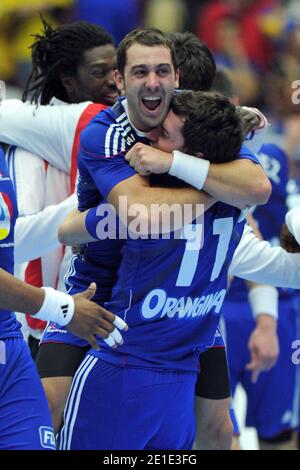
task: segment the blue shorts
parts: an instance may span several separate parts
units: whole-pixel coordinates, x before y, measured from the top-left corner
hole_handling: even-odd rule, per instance
[[[64,425],[59,435],[58,446],[61,449],[83,450],[87,449],[104,450],[139,450],[146,449],[150,450],[165,449],[183,450],[192,448],[195,434],[194,397],[195,383],[197,377],[196,373],[176,372],[130,367],[123,368],[109,363],[91,355],[87,354],[75,375],[64,414]]]
[[[300,337],[300,309],[299,296],[296,294],[292,296],[280,298],[279,305],[278,333],[280,349],[280,355],[276,364],[270,371],[261,373],[255,385],[251,381],[251,375],[244,367],[250,362],[250,358],[247,344],[255,325],[250,307],[248,302],[225,302],[222,311],[226,325],[226,343],[232,391],[233,394],[237,385],[240,381],[246,391],[248,403],[247,410],[246,425],[256,427],[259,437],[268,439],[276,436],[282,432],[297,427],[298,415],[299,376],[300,370],[292,361],[292,345],[295,340]]]
[[[55,450],[55,439],[49,410],[46,398],[35,366],[31,357],[27,346],[23,338],[8,338],[1,342],[2,353],[5,348],[5,357],[3,361],[3,353],[0,365],[0,450]]]
[[[212,348],[225,348],[225,345],[222,334],[220,327],[218,327],[216,331],[213,344],[211,345],[209,349]]]

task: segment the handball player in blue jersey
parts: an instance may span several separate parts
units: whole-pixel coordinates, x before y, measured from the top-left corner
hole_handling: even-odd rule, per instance
[[[235,230],[234,226],[240,215],[240,210],[221,204],[207,213],[204,223],[211,227],[211,238],[205,239],[202,252],[205,257],[207,269],[203,269],[198,249],[189,251],[189,244],[184,240],[126,240],[122,253],[122,258],[115,287],[112,292],[112,299],[106,305],[120,314],[125,312],[126,321],[131,325],[132,334],[127,333],[123,345],[114,352],[106,349],[104,344],[98,357],[92,351],[82,363],[74,379],[64,417],[65,422],[60,435],[60,448],[115,448],[148,449],[171,448],[180,449],[191,448],[194,437],[194,403],[195,382],[199,366],[199,354],[214,343],[218,320],[215,310],[219,311],[226,291],[228,262],[243,231],[243,223]],[[199,116],[200,105],[213,117],[217,111],[208,107],[209,99],[217,99],[218,95],[195,94],[183,92],[174,98],[178,105],[190,108],[193,101],[189,97],[200,96],[194,103]],[[171,125],[176,147],[182,148],[182,135],[178,131],[182,126],[181,118],[171,111],[164,123],[165,133]],[[219,223],[224,224],[224,231],[228,231],[225,250],[229,250],[228,258],[219,250],[219,258],[214,260],[218,243],[214,240],[213,231]],[[96,388],[103,398],[97,408],[93,407],[94,420],[86,408],[86,400],[91,400],[91,388]],[[243,139],[241,127],[238,132],[238,120],[235,116],[235,151],[232,147],[231,155],[237,154]],[[103,416],[103,422],[111,419],[112,425],[96,432],[104,408],[108,415]],[[208,138],[208,119],[202,120],[197,121],[203,129],[203,135]],[[114,166],[114,172],[104,179],[110,184],[114,183],[116,168],[114,160],[108,158]],[[90,429],[89,436],[84,430],[83,413]],[[135,408],[135,414],[124,431],[124,426]],[[222,111],[224,117],[224,98],[219,97]],[[214,142],[220,150],[219,143],[216,138],[206,142]],[[196,203],[200,192],[193,190]],[[174,193],[178,192],[178,185],[174,179]],[[230,241],[230,230],[234,231],[233,242]],[[122,166],[131,170],[123,159]],[[170,401],[171,394],[178,397]],[[188,103],[178,103],[186,98]],[[206,317],[205,310],[212,313]],[[113,403],[114,412],[108,404]],[[234,114],[230,117],[233,126]],[[199,141],[199,127],[196,136]],[[164,179],[156,179],[162,184]],[[207,207],[211,199],[207,197]],[[234,128],[229,135],[234,135]],[[173,181],[167,180],[169,186]]]
[[[168,267],[169,278],[178,271],[175,260],[171,261],[177,250],[172,250],[170,246],[166,246],[157,251],[157,256],[166,255],[163,263],[156,268],[152,258],[155,254],[155,241],[151,240],[149,253],[147,253],[147,244],[137,249],[133,246],[137,241],[127,240],[123,252],[123,260],[119,272],[120,280],[113,292],[113,300],[108,304],[112,309],[116,308],[118,312],[123,311],[128,321],[133,321],[132,329],[127,333],[124,344],[120,349],[113,352],[106,349],[96,353],[91,353],[81,367],[75,379],[67,408],[65,426],[61,434],[63,442],[62,447],[70,445],[79,446],[91,445],[92,447],[102,445],[110,447],[114,445],[121,448],[132,445],[134,439],[137,447],[137,439],[147,439],[146,429],[144,434],[134,432],[135,426],[141,425],[143,417],[152,423],[153,427],[149,426],[148,430],[150,434],[154,432],[153,428],[157,429],[150,416],[155,423],[155,412],[156,408],[152,405],[153,416],[149,410],[139,418],[139,424],[132,419],[131,426],[126,425],[127,433],[122,433],[116,424],[116,434],[112,435],[106,427],[106,434],[98,440],[99,431],[93,443],[91,443],[93,432],[89,435],[89,441],[81,436],[85,435],[84,423],[80,422],[80,412],[87,420],[88,416],[84,404],[84,398],[91,404],[92,402],[90,386],[94,380],[94,387],[100,384],[105,388],[104,377],[113,370],[105,363],[119,364],[122,379],[113,374],[119,386],[114,388],[120,390],[120,382],[124,385],[124,393],[132,391],[133,395],[131,405],[140,406],[138,389],[132,382],[127,390],[126,369],[132,381],[134,377],[133,369],[138,368],[142,374],[148,375],[141,370],[152,370],[151,379],[155,377],[154,370],[161,369],[173,370],[180,366],[181,355],[175,356],[177,360],[171,365],[170,360],[174,352],[172,346],[168,348],[164,344],[168,341],[167,330],[168,332],[167,316],[177,322],[176,327],[180,329],[180,339],[184,333],[185,321],[178,325],[185,317],[189,317],[189,308],[184,302],[185,298],[166,297],[165,287],[170,288],[170,279],[166,279],[164,267]],[[183,92],[172,99],[172,111],[168,116],[163,125],[163,136],[159,141],[160,145],[164,140],[169,140],[169,145],[182,146],[183,142],[181,133],[183,126],[183,121],[176,113],[182,112],[184,99],[193,96],[190,92]],[[185,290],[188,290],[187,279],[184,279],[184,272],[189,279],[193,272],[192,258],[189,257],[189,267],[186,271],[182,267],[180,282],[178,277],[174,291],[183,283]],[[120,410],[116,408],[113,413],[113,419],[129,420],[129,416],[125,417],[127,410]],[[162,440],[157,434],[152,441],[152,446],[164,446],[172,434]],[[154,289],[150,295],[144,294],[143,290],[157,284],[157,277],[160,288]],[[200,257],[203,252],[209,255],[209,247],[203,247],[200,251]],[[95,226],[89,240],[97,238]],[[149,262],[152,269],[151,276],[146,275]],[[186,121],[185,131],[188,135],[188,123],[191,128],[194,124]],[[92,359],[93,356],[105,359],[100,362]],[[114,394],[114,407],[120,397]],[[140,306],[134,306],[134,301],[138,301],[142,299]],[[112,391],[105,389],[104,397],[107,393],[111,396]],[[144,341],[146,356],[142,357],[143,347]],[[154,333],[157,328],[161,331],[161,336]],[[177,346],[181,345],[183,352],[184,348],[177,337]],[[77,242],[82,240],[76,239],[77,233],[71,242]],[[92,406],[93,412],[102,405]],[[148,383],[149,393],[155,393]],[[152,334],[156,339],[155,343],[151,342]],[[142,322],[143,315],[148,322]],[[175,240],[167,240],[168,245]],[[174,435],[172,444],[176,446]],[[105,406],[110,406],[105,399]],[[169,415],[164,415],[166,422]],[[95,434],[97,424],[93,427]],[[189,105],[186,110],[189,109],[193,108]],[[80,393],[76,388],[80,386]],[[199,110],[199,101],[196,109]],[[86,222],[89,226],[89,217]],[[169,269],[171,264],[174,269]],[[197,315],[194,309],[194,317]],[[77,410],[73,414],[72,409]],[[202,264],[202,275],[204,269]],[[176,331],[172,330],[174,336]],[[208,137],[208,132],[204,129]],[[199,137],[199,133],[194,133]],[[146,241],[141,239],[141,243]],[[211,239],[211,244],[215,243]],[[131,337],[129,332],[133,332]],[[150,399],[147,407],[151,403]],[[209,113],[208,106],[206,108]]]
[[[272,308],[271,293],[270,286],[256,286],[249,293],[244,281],[234,278],[225,301],[222,312],[225,319],[227,345],[232,392],[234,393],[237,383],[242,382],[247,394],[247,424],[257,429],[261,449],[275,449],[288,448],[291,433],[290,428],[296,426],[295,397],[298,393],[295,367],[290,359],[290,346],[297,335],[297,326],[299,314],[299,294],[294,289],[279,289],[278,324],[265,315],[267,308]],[[273,143],[267,143],[262,146],[258,156],[272,184],[272,194],[267,204],[256,208],[254,216],[262,236],[273,245],[278,245],[280,231],[286,212],[288,173],[288,160],[283,150]],[[217,72],[213,88],[223,93],[235,102],[239,99],[234,93],[233,85],[224,69]],[[281,354],[278,360],[278,341],[274,335],[277,327]],[[264,357],[261,366],[253,368],[260,356]],[[255,329],[252,307],[256,313],[257,324]],[[266,309],[257,311],[258,302]],[[268,373],[258,374],[271,369]],[[278,363],[273,368],[276,358]]]
[[[20,324],[10,309],[17,308],[23,309],[29,304],[32,313],[37,312],[43,301],[43,292],[31,292],[29,287],[6,274],[13,274],[14,260],[13,256],[14,236],[14,227],[17,216],[17,204],[12,184],[8,174],[3,152],[0,147],[0,268],[1,284],[0,301],[0,449],[14,450],[21,449],[55,449],[55,440],[48,405],[36,370],[26,344],[23,339],[20,329]]]
[[[120,278],[114,291],[112,301],[106,304],[124,314],[128,322],[133,321],[132,327],[126,335],[124,344],[118,351],[109,351],[106,347],[98,353],[91,352],[81,366],[75,378],[65,416],[66,421],[61,436],[61,448],[71,447],[80,448],[97,448],[103,446],[107,448],[137,448],[142,441],[147,448],[158,448],[177,445],[181,430],[179,423],[172,421],[177,431],[173,436],[169,428],[168,435],[160,436],[159,424],[166,433],[170,417],[164,408],[160,415],[161,419],[157,419],[159,406],[168,405],[167,409],[177,417],[181,409],[177,402],[176,413],[169,403],[170,390],[165,396],[166,403],[155,395],[156,387],[151,387],[153,381],[160,375],[159,387],[165,390],[162,370],[175,371],[186,363],[195,361],[195,357],[188,359],[188,355],[175,354],[170,341],[169,348],[164,344],[171,340],[166,322],[171,319],[177,322],[172,334],[180,331],[176,345],[181,348],[180,352],[188,351],[180,341],[187,325],[183,322],[186,317],[196,321],[197,311],[190,297],[190,304],[185,304],[185,297],[167,297],[165,288],[172,290],[170,279],[166,279],[164,269],[168,268],[169,278],[179,271],[172,257],[177,253],[169,245],[175,240],[166,240],[165,249],[154,250],[157,240],[140,240],[142,246],[135,248],[137,241],[128,239],[123,249],[123,259],[119,273]],[[165,139],[171,145],[180,146],[183,142],[179,131],[183,126],[183,122],[175,112],[165,120],[162,133],[164,137],[158,139],[160,146]],[[97,211],[93,209],[86,217],[85,222],[90,234],[85,240],[80,239],[82,227],[69,242],[90,241],[97,238]],[[184,256],[174,290],[184,286],[188,290],[188,281],[193,273],[193,257],[189,257],[189,269],[182,268]],[[183,92],[174,98],[175,105],[174,110],[182,112],[182,100],[192,94]],[[104,435],[100,432],[99,425],[102,419],[106,421],[115,422],[114,431],[107,426]],[[101,387],[104,404],[94,402],[92,390]],[[164,254],[163,263],[156,267],[152,259],[156,252],[160,258]],[[173,393],[176,389],[175,372],[172,376],[168,374],[167,380],[171,382]],[[89,413],[90,407],[94,411],[101,408],[97,422]],[[143,291],[156,284],[158,278],[159,286],[147,295]],[[204,299],[204,307],[199,309],[199,315],[204,315],[207,307]],[[203,246],[200,251],[199,257],[202,251],[209,256],[209,247]],[[86,438],[85,426],[90,426],[90,435]],[[121,408],[116,406],[121,396],[123,400]],[[149,277],[146,267],[150,265],[152,269]],[[147,438],[152,434],[151,444],[147,444]],[[141,305],[135,306],[133,302],[141,300]],[[144,410],[136,417],[139,407]],[[202,275],[205,270],[204,262],[201,267]],[[80,221],[84,220],[86,214],[81,214]],[[152,395],[156,397],[154,405],[151,399]],[[147,253],[147,242],[151,243]],[[102,218],[98,213],[98,223]],[[188,383],[188,373],[184,376]],[[110,413],[105,414],[106,406]],[[138,382],[141,386],[140,396]],[[158,328],[161,334],[155,333]],[[87,409],[85,401],[90,405]],[[150,340],[153,335],[155,342]],[[170,362],[173,355],[174,363]],[[143,349],[146,353],[143,359]],[[182,428],[185,422],[181,420]],[[256,252],[253,257],[256,261]],[[267,257],[273,254],[268,252]]]
[[[100,333],[103,327],[105,337],[109,337],[116,317],[88,300],[95,293],[95,287],[91,286],[90,290],[83,293],[74,298],[49,288],[39,289],[24,283],[12,276],[14,265],[14,232],[15,222],[18,214],[17,205],[12,183],[9,175],[2,150],[0,147],[0,249],[1,253],[0,262],[0,312],[0,449],[14,450],[55,449],[55,440],[48,405],[38,374],[20,330],[21,324],[17,321],[13,310],[28,312],[37,318],[62,322],[75,334],[79,334],[87,341],[94,345],[94,334]]]
[[[128,166],[124,165],[124,159],[119,151],[125,150],[126,146],[134,143],[138,131],[130,130],[129,124],[126,113],[126,108],[128,104],[129,119],[137,120],[137,125],[143,132],[158,123],[158,117],[164,109],[166,104],[166,93],[170,87],[170,83],[175,83],[175,71],[171,61],[169,47],[157,43],[143,44],[143,38],[138,40],[131,35],[132,42],[128,48],[128,55],[135,47],[135,58],[138,51],[143,53],[143,58],[138,57],[137,65],[129,66],[127,61],[130,79],[132,86],[125,87],[125,91],[128,97],[128,101],[121,102],[110,111],[102,115],[104,127],[105,139],[98,133],[98,141],[91,141],[89,134],[87,138],[91,144],[85,155],[87,159],[82,167],[80,167],[81,173],[79,184],[80,209],[84,209],[89,206],[96,203],[113,188],[108,186],[116,183],[110,174],[105,175],[106,170],[101,167],[106,160],[122,173],[121,181],[125,179],[129,189],[136,191],[141,180]],[[144,193],[146,197],[160,194],[161,198],[167,194],[170,199],[168,201],[178,202],[179,194],[188,194],[189,188],[169,190],[148,186],[143,183],[141,187],[148,190]],[[100,153],[103,157],[115,154],[113,159],[99,158],[93,150],[93,145],[97,146],[97,142],[101,144],[101,149]],[[236,203],[238,198],[240,206],[244,207],[245,197],[236,197],[237,192],[232,190],[230,196]],[[70,445],[71,439],[65,427],[62,434],[65,442],[62,447]],[[101,115],[93,120],[93,122],[86,132],[90,131],[93,125],[99,131],[98,122],[101,128]],[[251,172],[255,170],[256,165],[248,161],[247,167]],[[105,181],[103,189],[98,180],[102,176]],[[130,113],[129,105],[133,102],[133,114]],[[207,172],[207,164],[203,164],[203,170]],[[137,107],[141,111],[142,117],[138,116]],[[119,79],[120,90],[124,84]],[[143,89],[143,81],[149,82]],[[203,178],[209,185],[209,178]],[[212,173],[217,165],[212,165]],[[202,172],[198,169],[199,179]],[[97,187],[103,195],[100,197]],[[104,441],[98,445],[106,445]],[[89,442],[92,447],[95,443]],[[241,168],[245,167],[242,162]],[[81,442],[80,446],[86,445]],[[125,77],[127,72],[125,66]],[[69,414],[67,410],[66,419]],[[214,324],[214,334],[216,329]]]
[[[249,355],[247,349],[247,345],[253,326],[251,310],[247,300],[247,293],[241,280],[235,279],[232,284],[228,296],[224,305],[223,312],[226,322],[228,358],[233,393],[238,382],[241,382],[247,393],[247,425],[255,427],[258,433],[259,445],[262,450],[287,450],[293,447],[292,431],[297,427],[299,408],[298,402],[299,390],[299,380],[297,367],[293,363],[291,359],[291,346],[295,340],[299,338],[300,302],[299,292],[292,289],[279,289],[279,303],[278,332],[280,351],[279,359],[274,367],[268,372],[262,373],[254,384],[249,371],[245,370],[249,360]],[[261,235],[273,245],[278,245],[281,227],[285,220],[288,176],[288,160],[284,151],[275,144],[267,143],[262,147],[259,157],[271,181],[273,190],[270,200],[265,206],[257,208],[253,215],[258,224]]]
[[[117,270],[120,260],[120,251],[122,243],[110,240],[100,244],[92,248],[88,246],[84,251],[84,255],[74,258],[67,281],[67,287],[73,293],[81,290],[91,277],[96,281],[99,287],[96,298],[100,302],[107,300],[110,296],[111,289],[115,282]],[[78,340],[56,325],[50,325],[43,339],[41,352],[47,350],[43,347],[52,344],[57,347],[59,342],[63,342],[68,345],[85,346]],[[211,54],[207,57],[209,52],[207,48],[203,51],[203,46],[199,47],[199,42],[197,41],[195,52],[195,56],[199,57],[200,63],[205,64],[206,76],[197,78],[197,86],[204,88],[209,88],[215,68]],[[242,199],[246,193],[248,199],[255,189],[253,184],[254,178],[258,178],[264,188],[264,182],[259,179],[264,175],[259,174],[259,169],[249,168],[250,174],[246,173],[248,178],[244,185],[240,187]],[[41,360],[37,361],[40,367],[40,371],[48,377],[58,372],[58,367],[51,365],[51,359],[47,360],[45,354],[43,354],[43,367]],[[123,126],[127,128],[123,135],[128,134],[129,138],[125,140],[126,148],[130,148],[136,140],[143,140],[144,137],[139,135],[133,131],[131,136],[128,120],[124,119]],[[74,355],[74,362],[67,367],[65,364],[65,373],[62,375],[70,375],[71,368],[75,373],[76,365],[76,359]],[[231,191],[231,187],[236,181],[230,179],[226,189]],[[115,144],[118,140],[119,130],[117,129],[113,136],[115,140]],[[225,396],[228,396],[229,387],[226,386]],[[112,138],[111,146],[114,142]],[[255,171],[255,177],[252,172]],[[60,372],[62,371],[62,367],[60,367]]]

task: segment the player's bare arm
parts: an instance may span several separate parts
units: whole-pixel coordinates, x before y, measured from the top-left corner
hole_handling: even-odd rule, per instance
[[[64,296],[62,308],[57,312],[48,310],[47,306],[51,307],[56,304],[54,296],[47,291],[35,287],[25,283],[6,272],[0,268],[0,304],[2,309],[12,310],[30,314],[42,318],[40,313],[43,309],[43,315],[49,316],[49,320],[57,320],[60,315],[62,320],[66,314],[60,310],[72,310],[69,308],[72,303],[67,301],[73,298],[74,306],[73,313],[69,320],[65,325],[70,331],[88,341],[93,348],[100,349],[94,335],[98,335],[105,339],[110,346],[115,347],[123,343],[123,340],[117,328],[126,330],[128,328],[124,321],[114,315],[90,300],[94,296],[96,289],[96,285],[92,283],[87,290],[72,297],[62,293],[54,294]]]
[[[262,314],[257,317],[257,322],[256,327],[249,338],[248,347],[251,359],[246,368],[251,371],[252,381],[256,382],[260,372],[270,370],[276,363],[279,353],[279,344],[276,329],[277,331],[277,322],[270,315]]]
[[[12,311],[24,312],[34,314],[41,308],[45,295],[44,291],[27,284],[16,278],[0,268],[0,303],[1,309],[6,309]]]
[[[232,205],[241,209],[258,204],[265,204],[271,193],[271,185],[262,168],[258,165],[246,159],[239,159],[227,163],[213,164],[209,165],[208,173],[203,188],[204,190],[217,200]],[[138,143],[126,155],[126,159],[139,174],[164,173],[170,172],[174,156],[170,153],[163,152],[146,145]],[[181,158],[185,158],[184,153]]]
[[[208,175],[203,187],[203,189],[217,199],[221,201],[239,208],[243,209],[247,207],[259,204],[265,204],[269,199],[271,192],[271,184],[269,180],[261,166],[249,160],[244,159],[242,160],[237,160],[222,164],[211,164],[209,168]]]
[[[81,212],[76,209],[74,209],[66,218],[60,227],[58,231],[58,238],[61,243],[65,245],[72,246],[89,242],[96,241],[88,232],[85,225],[85,219],[88,211]]]
[[[152,220],[157,221],[157,215],[162,216],[161,208],[164,204],[168,208],[174,205],[178,205],[180,210],[189,205],[191,210],[189,216],[189,220],[185,219],[184,222],[189,223],[195,218],[200,215],[199,211],[203,212],[210,208],[215,203],[214,199],[203,191],[198,191],[191,187],[183,188],[171,188],[151,187],[147,178],[141,176],[137,174],[117,184],[110,192],[108,196],[108,202],[114,206],[122,222],[126,225],[136,218],[136,212],[132,209],[135,204],[139,204],[141,209],[144,209],[141,215],[146,218],[150,225]],[[126,207],[120,204],[120,197],[125,197],[127,202]],[[181,227],[175,225],[169,228],[173,230]]]

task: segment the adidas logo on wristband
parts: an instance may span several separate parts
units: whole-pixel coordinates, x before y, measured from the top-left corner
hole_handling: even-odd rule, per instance
[[[66,304],[61,306],[61,310],[63,314],[64,318],[66,318],[68,312],[69,306],[70,305]]]
[[[48,321],[52,321],[56,323],[61,326],[65,326],[72,320],[74,312],[75,306],[73,298],[69,295],[62,292],[56,291],[52,288],[48,287],[42,287],[46,294],[42,305],[39,311],[35,314],[35,318]]]

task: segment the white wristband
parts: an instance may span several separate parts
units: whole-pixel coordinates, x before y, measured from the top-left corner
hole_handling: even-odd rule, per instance
[[[261,314],[265,314],[269,315],[275,319],[279,318],[278,317],[278,292],[276,288],[271,286],[259,286],[251,289],[248,294],[248,300],[251,306],[253,314],[255,318]]]
[[[46,321],[52,321],[59,324],[60,326],[64,326],[68,324],[72,320],[74,313],[75,306],[74,302],[73,297],[65,293],[57,291],[50,287],[42,287],[45,291],[45,296],[44,301],[40,309],[33,317]]]
[[[289,230],[295,238],[299,245],[300,245],[300,207],[296,207],[292,209],[287,213],[285,218],[286,224]]]
[[[209,161],[204,159],[195,157],[176,150],[173,153],[173,161],[169,173],[170,175],[182,180],[199,190],[203,188],[208,174],[210,163]]]

